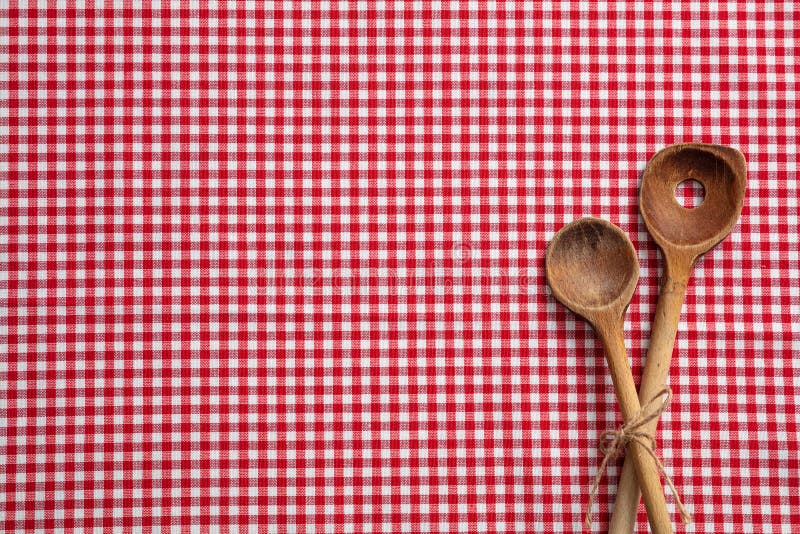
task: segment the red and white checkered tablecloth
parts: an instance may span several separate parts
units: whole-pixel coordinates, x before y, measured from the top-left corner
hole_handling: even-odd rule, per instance
[[[638,182],[645,163],[660,147],[687,140],[739,147],[749,162],[748,192],[741,220],[729,238],[698,262],[688,290],[671,371],[672,402],[660,425],[659,451],[695,521],[685,532],[800,532],[800,262],[798,258],[797,97],[799,9],[790,2],[511,2],[443,1],[162,2],[142,7],[129,0],[96,6],[11,0],[0,7],[0,521],[3,530],[240,530],[276,532],[574,532],[582,530],[589,488],[600,462],[598,434],[621,423],[600,344],[588,326],[555,302],[545,284],[542,259],[547,242],[563,224],[586,214],[608,218],[630,233],[643,273],[626,321],[627,343],[638,380],[657,296],[661,259],[637,212]],[[606,530],[621,464],[616,461],[599,489],[594,531]]]

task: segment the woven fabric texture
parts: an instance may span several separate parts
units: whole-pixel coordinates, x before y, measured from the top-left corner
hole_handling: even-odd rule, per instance
[[[630,235],[641,263],[641,282],[626,317],[626,344],[638,382],[658,293],[661,258],[638,213],[638,182],[648,158],[669,144],[691,141],[732,145],[745,153],[749,172],[744,211],[731,236],[696,263],[689,286],[671,367],[672,402],[659,425],[658,451],[695,520],[684,532],[799,532],[800,526],[798,407],[800,392],[800,263],[798,259],[797,94],[798,11],[792,2],[490,2],[476,1],[120,2],[8,2],[0,6],[0,521],[3,530],[242,530],[280,532],[580,532],[592,482],[601,460],[596,444],[601,432],[622,424],[600,343],[587,325],[556,302],[545,285],[543,257],[548,240],[566,223],[587,214],[610,219]],[[593,531],[606,531],[621,464],[615,461],[599,488]],[[643,505],[637,525],[647,528]]]

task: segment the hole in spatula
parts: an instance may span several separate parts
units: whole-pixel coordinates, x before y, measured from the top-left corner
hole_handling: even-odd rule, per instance
[[[703,185],[699,182],[693,179],[687,179],[676,186],[675,195],[677,200],[680,205],[687,209],[693,209],[699,207],[703,202],[705,195],[705,191]]]

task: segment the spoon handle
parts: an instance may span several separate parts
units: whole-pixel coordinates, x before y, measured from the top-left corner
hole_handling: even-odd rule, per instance
[[[688,268],[685,275],[682,269],[676,276],[665,274],[658,301],[639,392],[639,398],[642,403],[651,398],[666,386],[675,340],[688,281]],[[635,469],[632,462],[625,461],[618,487],[609,532],[620,534],[633,533],[640,499],[640,491],[637,483]],[[658,421],[657,417],[642,428],[650,435],[654,435]]]
[[[617,324],[597,329],[603,344],[621,412],[625,423],[636,416],[641,408],[627,356],[623,338],[622,320]],[[663,488],[656,463],[644,447],[636,442],[632,442],[627,446],[626,456],[632,458],[636,476],[643,495],[652,532],[656,534],[672,533],[671,521],[667,510]]]

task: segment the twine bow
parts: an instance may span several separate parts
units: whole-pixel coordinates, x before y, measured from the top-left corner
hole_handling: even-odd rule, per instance
[[[671,390],[666,386],[654,395],[645,405],[641,407],[637,414],[617,430],[607,430],[602,433],[599,442],[599,450],[604,456],[590,491],[588,507],[585,520],[587,527],[591,527],[592,522],[591,513],[594,499],[597,493],[600,481],[604,475],[608,462],[612,459],[622,456],[628,444],[635,441],[652,457],[674,496],[678,508],[685,524],[691,523],[691,516],[682,503],[676,489],[663,464],[655,453],[656,443],[654,438],[643,429],[649,422],[659,417],[666,408],[672,396]]]

